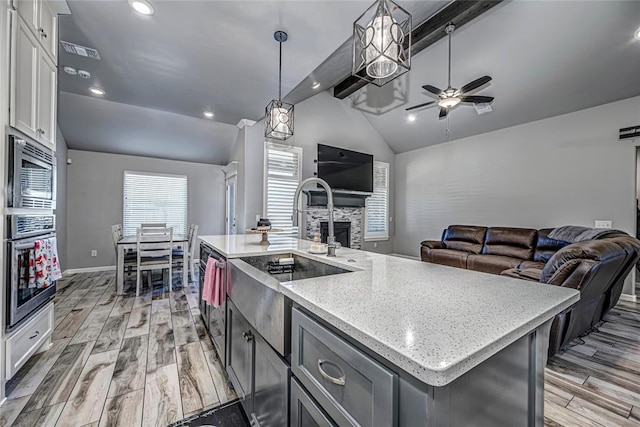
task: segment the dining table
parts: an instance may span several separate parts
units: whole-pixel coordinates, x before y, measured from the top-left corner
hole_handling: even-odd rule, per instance
[[[125,256],[127,252],[137,252],[137,236],[133,235],[134,236],[123,236],[117,243],[117,262],[116,275],[117,295],[124,295]],[[173,234],[173,249],[182,249],[183,273],[183,277],[182,282],[184,287],[188,282],[188,258],[189,254],[188,249],[188,235],[184,234]]]

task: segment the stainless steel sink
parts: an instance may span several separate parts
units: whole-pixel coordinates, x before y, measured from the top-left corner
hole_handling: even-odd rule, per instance
[[[240,258],[246,263],[265,273],[269,273],[268,265],[270,262],[277,261],[282,258],[294,258],[293,273],[289,273],[269,274],[281,283],[295,280],[299,280],[317,277],[326,276],[351,272],[352,271],[295,254],[281,254],[279,255],[268,255]]]
[[[311,278],[352,272],[351,271],[309,258],[290,253],[275,255],[266,255],[234,259],[228,260],[228,283],[227,294],[239,311],[266,341],[281,355],[286,357],[290,352],[291,330],[291,313],[292,301],[277,290],[280,283]],[[294,268],[292,273],[270,274],[268,266],[269,262],[276,261],[281,258],[294,258]]]

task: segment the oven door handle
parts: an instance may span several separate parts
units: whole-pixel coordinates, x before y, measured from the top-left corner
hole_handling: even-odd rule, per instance
[[[19,250],[30,249],[35,247],[35,241],[27,243],[18,243],[13,245],[14,250]]]

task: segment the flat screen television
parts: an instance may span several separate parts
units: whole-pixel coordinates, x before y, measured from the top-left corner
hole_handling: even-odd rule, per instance
[[[318,156],[317,161],[318,177],[326,181],[332,189],[368,193],[373,193],[373,155],[353,151],[321,144],[318,144]]]

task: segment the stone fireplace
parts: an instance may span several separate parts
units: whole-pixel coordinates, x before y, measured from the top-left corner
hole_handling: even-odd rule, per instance
[[[335,233],[338,241],[345,238],[349,238],[349,243],[348,247],[355,249],[361,249],[362,244],[363,220],[364,208],[360,207],[340,207],[334,209],[334,219]],[[306,214],[306,233],[307,239],[313,239],[314,233],[322,233],[322,223],[326,223],[327,230],[328,232],[328,210],[325,208],[308,207]],[[348,236],[343,232],[339,238],[338,228],[343,228],[348,226]],[[336,226],[339,222],[340,226]]]

